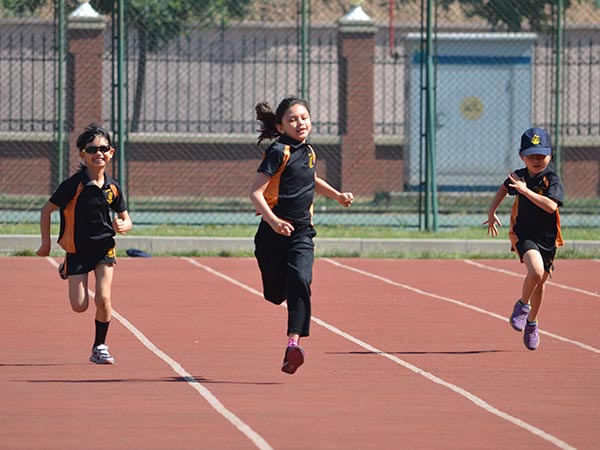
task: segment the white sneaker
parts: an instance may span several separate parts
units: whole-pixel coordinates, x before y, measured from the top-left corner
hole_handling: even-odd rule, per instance
[[[109,354],[108,347],[104,344],[100,344],[100,345],[93,347],[92,354],[90,357],[90,361],[97,364],[115,364],[115,359]]]

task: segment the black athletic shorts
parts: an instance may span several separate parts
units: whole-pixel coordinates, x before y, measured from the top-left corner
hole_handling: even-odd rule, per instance
[[[65,258],[64,271],[67,275],[85,274],[95,269],[100,264],[105,264],[116,263],[116,256],[115,249],[113,247],[107,251],[105,251],[89,254],[67,253]]]
[[[523,261],[523,255],[529,250],[537,250],[541,254],[543,261],[544,269],[547,273],[551,274],[554,268],[553,263],[555,256],[556,250],[548,250],[543,248],[536,242],[532,240],[527,239],[517,241],[516,246],[515,246],[520,258],[521,262]]]

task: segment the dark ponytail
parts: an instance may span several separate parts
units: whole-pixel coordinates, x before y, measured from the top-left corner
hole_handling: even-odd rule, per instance
[[[257,121],[261,122],[259,129],[259,136],[257,146],[265,139],[276,139],[280,134],[276,127],[277,122],[275,113],[272,110],[270,106],[267,102],[262,102],[257,104],[255,108]]]

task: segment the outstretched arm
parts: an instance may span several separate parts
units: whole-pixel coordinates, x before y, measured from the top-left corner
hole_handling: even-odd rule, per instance
[[[334,188],[324,180],[315,175],[316,189],[317,193],[331,199],[335,200],[343,206],[348,208],[352,203],[354,199],[354,195],[350,192],[340,192]]]
[[[35,253],[39,256],[47,256],[50,254],[51,246],[51,213],[59,208],[58,206],[48,201],[43,207],[41,211],[40,218],[40,222],[41,244],[39,248]]]
[[[496,194],[488,211],[488,216],[487,220],[482,224],[487,226],[487,234],[491,234],[493,236],[498,236],[498,230],[496,225],[502,226],[500,221],[496,214],[496,212],[499,206],[508,194],[508,191],[503,183],[499,188]]]

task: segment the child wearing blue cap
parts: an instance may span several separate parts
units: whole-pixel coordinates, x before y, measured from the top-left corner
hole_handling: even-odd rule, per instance
[[[522,134],[519,154],[526,166],[511,173],[499,188],[488,211],[488,218],[484,223],[487,227],[487,233],[498,237],[498,226],[502,225],[496,214],[497,209],[507,195],[516,196],[511,212],[509,236],[512,246],[511,250],[517,252],[521,262],[526,265],[527,273],[522,286],[521,297],[515,304],[509,320],[513,329],[520,332],[524,331],[523,338],[526,349],[537,350],[540,341],[538,323],[538,317],[544,294],[545,284],[554,267],[553,263],[557,247],[563,246],[559,210],[564,200],[564,189],[559,176],[551,165],[552,151],[550,140],[546,130],[539,128],[529,128]]]

